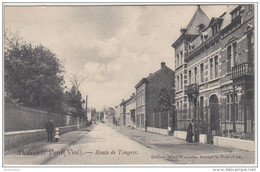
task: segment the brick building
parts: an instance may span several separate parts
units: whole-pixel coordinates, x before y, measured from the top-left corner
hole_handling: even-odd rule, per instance
[[[254,54],[254,6],[250,4],[241,5],[229,6],[226,12],[220,16],[209,19],[199,6],[195,14],[186,29],[181,29],[181,35],[172,45],[175,50],[175,60],[176,68],[175,75],[176,89],[175,105],[177,109],[178,130],[185,130],[191,119],[195,120],[195,125],[196,141],[200,133],[208,134],[208,142],[212,142],[211,138],[215,135],[237,137],[244,139],[253,139],[254,127]]]
[[[159,99],[160,93],[164,90],[168,95],[171,98],[170,103],[172,103],[173,92],[174,82],[174,74],[173,70],[172,70],[166,66],[164,62],[162,62],[161,65],[161,69],[160,69],[156,72],[151,74],[146,78],[141,79],[135,87],[136,89],[136,128],[143,130],[146,130],[148,126],[149,127],[160,127],[167,128],[168,126],[168,115],[164,116],[166,117],[161,116],[159,117],[158,111],[159,105]],[[158,122],[160,118],[160,125],[155,126],[154,122],[155,120],[155,117],[159,119],[155,121],[157,122]]]

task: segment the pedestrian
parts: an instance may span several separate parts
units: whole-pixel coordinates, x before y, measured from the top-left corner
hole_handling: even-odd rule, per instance
[[[49,142],[53,140],[54,125],[51,118],[46,124],[45,126],[46,132],[47,130],[48,142]]]
[[[187,130],[186,141],[188,141],[188,143],[192,142],[192,138],[194,134],[193,133],[193,124],[194,120],[192,118],[192,122],[189,123]]]
[[[59,142],[58,141],[60,137],[60,135],[59,128],[57,128],[56,127],[54,136],[55,142]]]

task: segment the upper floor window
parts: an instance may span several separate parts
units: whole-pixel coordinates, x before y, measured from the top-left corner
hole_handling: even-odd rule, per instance
[[[194,82],[196,85],[197,81],[197,67],[195,67],[194,70]]]
[[[189,72],[189,79],[188,77],[189,81],[189,86],[191,83],[191,69]]]
[[[232,13],[232,20],[236,18],[238,15],[239,17],[240,11],[240,10],[235,11],[237,12]]]
[[[218,76],[218,56],[215,56],[214,58],[215,64],[214,62],[215,74],[215,78],[219,77]]]
[[[247,12],[251,11],[253,8],[253,4],[251,4],[247,6]]]
[[[179,54],[177,54],[177,68],[179,65]]]
[[[230,72],[232,67],[235,67],[233,66],[237,65],[237,58],[236,60],[237,52],[237,43],[235,42],[233,43],[227,47],[227,72]]]
[[[176,90],[179,91],[179,76],[177,76],[177,81],[176,86],[177,86]]]
[[[183,52],[181,50],[180,55],[180,65],[183,64]]]
[[[213,59],[210,59],[210,79],[213,79]]]
[[[212,34],[214,35],[215,34],[219,31],[220,27],[221,26],[217,23],[216,23],[211,26],[212,30]]]
[[[233,59],[233,66],[237,65],[237,59],[236,61],[237,51],[237,43],[235,42],[232,44],[233,48],[233,55],[232,53]]]
[[[183,88],[183,74],[181,74],[181,79],[180,83],[181,81],[180,85],[181,91]]]
[[[247,34],[247,39],[248,53],[248,61],[249,63],[253,63],[254,55],[254,40],[253,33],[251,32]]]
[[[227,72],[230,72],[231,70],[231,55],[232,57],[231,52],[231,45],[227,47]]]
[[[203,62],[200,66],[200,78],[201,84],[204,80],[204,66]]]

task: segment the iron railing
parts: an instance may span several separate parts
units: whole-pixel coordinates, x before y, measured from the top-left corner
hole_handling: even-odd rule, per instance
[[[244,62],[244,63],[237,65],[233,67],[232,68],[232,77],[233,79],[239,77],[241,77],[247,75],[253,75],[254,73],[253,65],[252,63]]]

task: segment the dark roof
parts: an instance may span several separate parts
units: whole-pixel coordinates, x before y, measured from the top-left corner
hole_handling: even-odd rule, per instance
[[[185,34],[186,35],[195,35],[195,36],[200,34],[197,28],[197,26],[199,26],[201,24],[205,25],[207,27],[210,21],[210,20],[206,14],[204,13],[200,7],[199,5],[197,9],[197,10],[190,21],[186,28],[187,29],[183,29],[181,30],[185,30],[187,31],[183,32],[182,33],[178,39],[172,44],[172,47],[175,47],[179,41],[181,41]]]
[[[135,88],[139,87],[141,84],[142,86],[142,84],[147,82],[147,79],[146,78],[142,78],[136,85]]]
[[[120,103],[120,105],[123,105],[127,103],[136,97],[136,95],[135,95],[133,96],[132,96],[128,99]]]
[[[206,14],[201,10],[200,6],[198,6],[197,10],[193,16],[187,27],[187,29],[186,34],[193,35],[195,35],[200,34],[197,28],[198,25],[203,24],[206,26],[208,26],[210,20]]]
[[[159,73],[164,70],[169,70],[173,72],[174,72],[174,71],[165,65],[165,67],[163,68],[161,68],[157,71],[149,75],[148,77],[141,79],[135,87],[136,88],[137,88],[144,83],[147,82]]]

